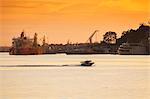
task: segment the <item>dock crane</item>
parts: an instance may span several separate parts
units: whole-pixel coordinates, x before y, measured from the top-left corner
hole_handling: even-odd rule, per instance
[[[89,40],[86,40],[90,42],[91,45],[92,41],[93,36],[100,30],[95,30],[92,34],[88,39]]]

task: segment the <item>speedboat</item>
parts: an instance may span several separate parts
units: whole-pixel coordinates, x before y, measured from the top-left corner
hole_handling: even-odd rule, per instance
[[[85,60],[87,61],[82,61],[81,64],[81,66],[91,66],[95,63],[90,60]]]

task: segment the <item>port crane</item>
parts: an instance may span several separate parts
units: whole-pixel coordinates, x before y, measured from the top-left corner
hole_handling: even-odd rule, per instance
[[[91,45],[92,41],[93,36],[100,30],[95,30],[92,34],[88,39],[87,41],[88,43],[88,40]]]

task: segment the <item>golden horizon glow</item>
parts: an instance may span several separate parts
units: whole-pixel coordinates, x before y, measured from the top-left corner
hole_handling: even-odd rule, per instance
[[[114,31],[120,36],[122,31],[138,27],[140,23],[147,22],[149,21],[149,1],[147,0],[88,0],[84,1],[78,0],[26,0],[1,0],[0,3],[0,9],[1,13],[0,18],[1,23],[0,26],[0,45],[11,45],[11,39],[20,35],[20,32],[24,29],[26,33],[27,36],[33,37],[33,35],[36,31],[39,35],[39,39],[40,38],[45,35],[46,35],[49,43],[65,43],[69,40],[75,43],[76,42],[85,42],[93,31],[97,29],[98,30],[100,30],[99,34],[97,35],[98,41],[102,40],[102,37],[106,31]]]

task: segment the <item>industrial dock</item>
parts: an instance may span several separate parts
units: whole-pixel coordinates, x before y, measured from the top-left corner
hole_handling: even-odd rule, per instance
[[[105,34],[102,41],[97,42],[93,42],[93,38],[98,31],[99,33],[99,30],[95,30],[89,37],[85,43],[73,43],[73,44],[68,42],[67,44],[50,44],[46,43],[45,37],[44,35],[42,45],[38,44],[38,40],[37,33],[35,33],[33,38],[26,37],[23,30],[23,32],[21,32],[20,37],[14,38],[12,40],[12,45],[9,51],[9,54],[12,55],[34,55],[45,54],[49,54],[66,53],[67,55],[74,54],[83,54],[81,55],[88,54],[116,54],[135,55],[145,55],[150,54],[150,47],[149,49],[150,41],[148,33],[149,35],[150,26],[146,25],[142,25],[136,30],[134,30],[132,29],[122,34],[121,38],[117,38],[117,34],[114,32],[110,31],[105,33]],[[131,45],[127,47],[130,49],[125,49],[127,48],[123,46],[127,44],[129,45]],[[133,37],[134,35],[136,39],[131,38]],[[136,35],[138,32],[140,36]],[[130,46],[133,45],[133,44],[137,46]]]

